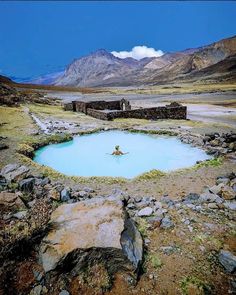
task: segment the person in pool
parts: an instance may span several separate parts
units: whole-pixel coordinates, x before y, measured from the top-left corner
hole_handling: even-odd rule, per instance
[[[116,156],[120,155],[124,155],[129,153],[123,153],[120,149],[119,145],[117,145],[116,144],[115,149],[112,154],[112,155],[116,155]]]

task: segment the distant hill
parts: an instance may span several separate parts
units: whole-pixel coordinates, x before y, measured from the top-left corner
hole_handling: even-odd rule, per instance
[[[127,86],[164,84],[162,83],[194,79],[209,79],[211,75],[213,79],[229,79],[231,70],[234,75],[235,58],[227,58],[236,54],[236,36],[230,38],[224,39],[207,46],[201,47],[194,49],[188,49],[184,51],[172,53],[167,53],[159,57],[145,58],[138,61],[132,58],[128,58],[122,59],[115,56],[103,49],[99,50],[88,55],[74,60],[66,69],[65,73],[52,82],[54,85],[80,87],[109,86]],[[222,70],[226,74],[221,76]],[[225,60],[225,62],[218,65],[217,64]]]

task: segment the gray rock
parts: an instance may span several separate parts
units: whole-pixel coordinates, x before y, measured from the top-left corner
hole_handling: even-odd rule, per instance
[[[207,192],[202,194],[201,194],[199,199],[199,203],[215,202],[215,201],[218,197],[219,196],[209,192],[208,194]]]
[[[148,217],[147,220],[148,224],[149,222],[153,228],[159,227],[161,223],[162,217],[158,216],[151,216],[153,217]]]
[[[6,178],[6,180],[11,182],[12,181],[18,181],[22,179],[26,176],[29,171],[29,168],[26,168],[28,167],[17,164],[10,164],[1,169],[1,175]]]
[[[14,214],[13,213],[13,217],[17,218],[18,219],[22,219],[27,215],[27,211],[26,210],[24,211],[20,211]]]
[[[214,186],[210,188],[209,189],[210,192],[217,195],[219,194],[221,190],[224,186],[224,184],[222,183],[219,184]]]
[[[191,193],[189,194],[183,199],[183,203],[186,204],[198,203],[200,195],[199,197],[199,194],[193,193]]]
[[[90,197],[90,194],[88,192],[84,191],[79,191],[78,193],[79,197],[81,197],[85,199]]]
[[[208,209],[218,209],[218,205],[215,203],[208,203],[207,207],[208,205]]]
[[[25,192],[26,193],[30,193],[32,192],[34,188],[35,180],[34,178],[28,178],[24,179],[19,182],[19,186],[20,190]]]
[[[50,179],[47,177],[43,178],[36,178],[35,181],[35,185],[40,186],[44,186],[50,183]]]
[[[142,261],[143,249],[143,242],[140,234],[132,220],[128,218],[121,200],[109,197],[110,198],[96,198],[71,204],[64,204],[60,206],[52,213],[50,222],[55,225],[50,230],[47,236],[43,239],[40,249],[40,260],[45,271],[48,272],[60,266],[73,262],[73,273],[81,270],[84,265],[93,263],[104,260],[106,261],[105,265],[109,274],[113,275],[122,269],[127,269],[135,277]]]
[[[33,273],[36,280],[39,282],[42,280],[43,276],[43,272],[38,271],[33,269]]]
[[[42,290],[42,286],[40,285],[39,285],[35,287],[31,290],[30,295],[41,295]]]
[[[231,210],[235,211],[236,209],[236,201],[227,201],[223,203],[224,207],[230,210]]]
[[[134,221],[129,218],[125,220],[125,229],[122,234],[120,242],[123,250],[125,254],[132,263],[135,269],[138,269],[140,264],[141,264],[143,255],[143,241],[141,236],[135,225]]]
[[[68,291],[64,290],[63,290],[58,294],[61,295],[70,295],[70,293]]]
[[[179,249],[175,246],[162,246],[164,247],[160,247],[160,249],[164,254],[169,255],[170,255],[177,251]]]
[[[223,177],[221,177],[217,179],[216,182],[217,185],[222,184],[223,184],[227,185],[229,182],[230,181],[229,178]]]
[[[60,193],[60,198],[62,202],[66,202],[69,201],[70,197],[70,189],[68,188],[64,188]]]
[[[30,208],[31,208],[35,205],[36,201],[35,198],[34,200],[27,203]]]
[[[161,209],[162,207],[162,203],[158,201],[157,201],[154,203],[155,209]]]
[[[135,209],[136,207],[134,203],[130,203],[127,205],[127,209]]]
[[[146,207],[142,209],[136,214],[140,217],[143,217],[152,215],[153,211],[154,210],[150,207]]]
[[[160,227],[164,229],[168,229],[174,227],[174,223],[171,221],[170,217],[165,217],[164,219],[163,217]]]
[[[219,256],[219,261],[223,266],[228,273],[231,273],[235,272],[236,268],[236,256],[231,253],[231,252],[223,250],[221,250]]]
[[[142,197],[138,196],[137,195],[134,199],[136,203],[141,202],[142,201]]]
[[[88,187],[84,187],[83,190],[84,191],[88,193],[93,193],[94,191],[92,188]]]
[[[150,202],[148,202],[144,200],[143,200],[140,202],[136,203],[136,207],[139,209],[144,208],[150,205]]]

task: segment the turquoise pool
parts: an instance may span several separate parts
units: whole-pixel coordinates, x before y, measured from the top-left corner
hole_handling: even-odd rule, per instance
[[[192,166],[199,160],[205,160],[211,158],[202,150],[183,143],[176,137],[153,135],[141,133],[134,133],[122,131],[106,131],[87,135],[77,136],[71,141],[63,143],[48,145],[36,151],[34,161],[40,164],[48,166],[68,176],[106,176],[132,178],[138,175],[153,169],[158,169],[166,172],[178,169]],[[110,155],[116,145],[119,145],[121,150],[129,153],[121,156],[114,156]]]

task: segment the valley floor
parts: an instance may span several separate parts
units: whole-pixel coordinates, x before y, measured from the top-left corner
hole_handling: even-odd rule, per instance
[[[144,197],[151,197],[160,202],[164,195],[174,201],[183,199],[191,193],[202,194],[206,188],[214,186],[217,177],[230,175],[232,172],[236,173],[236,166],[235,155],[226,156],[222,157],[219,163],[212,162],[191,168],[168,173],[164,175],[147,175],[131,180],[107,178],[72,178],[63,176],[50,169],[37,165],[30,159],[17,153],[23,145],[45,139],[55,133],[61,132],[71,134],[83,133],[113,128],[122,129],[130,129],[160,132],[175,132],[181,136],[196,138],[207,133],[227,133],[236,131],[236,95],[234,91],[215,93],[159,95],[141,94],[85,94],[48,91],[47,97],[56,97],[66,101],[73,99],[114,99],[124,97],[130,101],[133,107],[148,107],[173,101],[179,101],[185,103],[188,107],[188,120],[151,121],[132,119],[120,119],[110,122],[102,121],[92,118],[80,113],[65,112],[60,105],[53,106],[40,104],[24,104],[17,108],[0,106],[0,127],[1,143],[6,144],[9,148],[0,151],[0,158],[1,168],[10,163],[23,163],[30,167],[33,174],[45,173],[54,181],[58,181],[67,186],[73,186],[79,183],[85,186],[91,187],[94,191],[93,195],[108,196],[115,189],[121,190],[133,198]],[[154,227],[148,223],[147,218],[137,218],[146,246],[145,253],[144,272],[141,276],[136,286],[130,286],[121,275],[116,277],[112,289],[104,294],[115,294],[119,295],[132,294],[167,294],[171,295],[184,294],[192,295],[211,294],[225,295],[235,292],[236,276],[227,272],[218,261],[219,250],[224,249],[236,254],[235,211],[208,208],[197,211],[181,205],[180,210],[166,204],[162,204],[173,223],[173,227],[167,228]],[[23,268],[30,261],[34,261],[34,257],[29,257],[25,260],[16,262],[15,276],[9,279],[16,288],[24,288],[15,282],[20,270],[25,269],[25,276],[30,276],[30,269]],[[88,287],[80,289],[80,294],[102,294]],[[44,294],[58,295],[60,288],[56,285]],[[78,288],[71,286],[70,294],[75,295]],[[41,123],[45,135],[36,123],[35,118]]]

